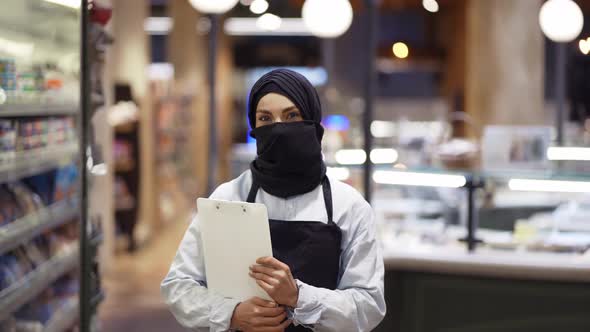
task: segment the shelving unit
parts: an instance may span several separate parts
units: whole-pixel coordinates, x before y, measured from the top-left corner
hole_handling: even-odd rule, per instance
[[[61,105],[57,104],[44,105],[32,104],[7,104],[3,105],[0,105],[0,118],[30,117],[62,116],[75,115],[79,113],[79,108],[77,105],[65,104]]]
[[[71,199],[56,203],[33,214],[28,215],[5,226],[0,228],[0,255],[8,251],[13,249],[35,237],[47,230],[58,227],[78,216],[79,216],[79,199],[76,197]]]
[[[6,98],[0,106],[0,119],[3,124],[0,135],[0,185],[17,182],[6,187],[7,195],[16,192],[10,188],[22,187],[23,195],[37,194],[34,213],[32,207],[20,208],[26,214],[17,220],[8,213],[10,219],[2,220],[0,227],[0,255],[11,259],[18,256],[24,245],[34,247],[45,240],[31,241],[63,226],[67,226],[57,240],[46,248],[44,244],[35,249],[42,250],[45,254],[34,259],[22,258],[37,262],[34,270],[27,264],[24,277],[11,279],[12,284],[2,284],[0,291],[0,330],[13,327],[31,307],[41,306],[51,316],[41,329],[45,332],[61,332],[76,328],[82,331],[89,331],[89,322],[104,295],[100,290],[100,277],[91,273],[95,258],[87,254],[91,251],[96,255],[101,242],[97,231],[90,224],[88,213],[88,173],[86,169],[91,155],[95,158],[90,121],[94,110],[102,105],[105,99],[91,84],[101,81],[90,76],[101,75],[92,71],[89,60],[97,52],[89,52],[96,40],[91,36],[89,14],[94,4],[81,0],[79,8],[64,6],[41,0],[8,1],[0,12],[0,38],[8,40],[18,37],[19,42],[32,45],[32,56],[19,55],[0,49],[0,87],[5,91]],[[62,281],[68,285],[66,298],[54,296],[46,290],[61,286]],[[31,317],[27,320],[43,323],[42,317]],[[88,285],[91,278],[97,286],[92,291]],[[51,205],[38,209],[40,202]],[[12,274],[19,276],[16,265]],[[79,281],[79,291],[73,287]],[[20,148],[29,150],[14,152]],[[46,146],[33,150],[28,148]],[[65,249],[55,251],[63,245]]]
[[[76,244],[69,250],[52,258],[28,274],[22,279],[8,288],[0,292],[0,321],[6,319],[9,315],[17,310],[22,306],[36,297],[51,284],[65,274],[77,268],[79,259],[79,250]]]
[[[77,143],[67,145],[48,149],[43,149],[21,152],[10,158],[3,159],[0,163],[0,182],[14,181],[29,176],[36,175],[67,164],[76,159],[79,151],[79,147]]]
[[[79,318],[78,314],[79,310],[79,302],[77,298],[74,298],[69,300],[63,305],[59,311],[54,314],[52,318],[47,324],[43,330],[43,332],[61,332],[65,331],[73,326],[77,322]]]

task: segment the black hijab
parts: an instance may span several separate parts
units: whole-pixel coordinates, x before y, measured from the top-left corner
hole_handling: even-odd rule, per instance
[[[253,129],[251,136],[257,139],[257,158],[251,163],[250,167],[254,181],[264,190],[272,195],[284,198],[306,193],[316,188],[321,182],[325,176],[326,170],[321,151],[321,141],[323,134],[323,128],[320,123],[321,119],[321,104],[317,92],[310,82],[303,76],[293,71],[285,69],[277,69],[266,74],[257,81],[251,90],[249,103],[248,116],[250,124]],[[256,110],[259,100],[269,93],[277,93],[289,98],[300,111],[304,121],[287,123],[276,123],[255,128],[256,120]]]
[[[288,69],[276,69],[262,76],[252,87],[249,99],[248,117],[251,128],[255,129],[256,117],[256,108],[260,99],[267,94],[272,92],[280,94],[290,99],[300,111],[304,120],[308,120],[313,121],[319,124],[322,118],[322,113],[320,99],[316,90],[313,86],[303,75]]]

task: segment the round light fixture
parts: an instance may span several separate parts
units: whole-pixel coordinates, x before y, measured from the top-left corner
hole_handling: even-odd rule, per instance
[[[348,0],[306,0],[302,9],[302,17],[305,25],[314,35],[323,38],[333,38],[338,37],[347,31],[352,23],[353,15],[352,7]]]
[[[279,29],[282,23],[282,19],[278,16],[274,15],[275,14],[266,13],[258,18],[256,22],[256,24],[257,28],[262,30],[269,31],[274,31]]]
[[[539,13],[539,24],[544,34],[551,40],[555,42],[569,42],[575,39],[582,31],[584,20],[583,14],[579,6],[573,0],[549,0],[543,4]]]
[[[409,55],[409,49],[407,45],[405,43],[401,42],[397,42],[393,45],[392,49],[393,53],[397,58],[404,59],[408,57]]]
[[[240,0],[189,0],[190,4],[197,10],[202,13],[209,14],[221,14],[226,12],[232,9]]]
[[[269,7],[269,3],[265,0],[254,0],[250,5],[250,11],[255,14],[259,15],[265,12],[266,12]]]
[[[590,37],[586,38],[588,39],[583,39],[579,41],[579,48],[581,52],[585,55],[586,55],[590,54]]]
[[[428,11],[434,13],[435,13],[439,11],[439,5],[437,1],[435,0],[423,0],[422,3],[423,7]]]

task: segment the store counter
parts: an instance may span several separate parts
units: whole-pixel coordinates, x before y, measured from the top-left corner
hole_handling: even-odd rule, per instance
[[[464,245],[458,243],[443,245],[425,244],[402,240],[397,243],[393,240],[382,241],[385,266],[385,290],[388,313],[383,322],[375,331],[443,331],[447,332],[498,331],[590,331],[590,252],[583,254],[499,250],[483,247],[470,254]]]
[[[583,255],[570,253],[547,253],[523,251],[505,251],[493,249],[481,248],[472,253],[467,252],[464,245],[446,246],[423,245],[418,247],[406,248],[399,246],[391,246],[384,248],[384,260],[386,269],[435,273],[511,279],[557,281],[570,282],[590,282],[590,251]]]

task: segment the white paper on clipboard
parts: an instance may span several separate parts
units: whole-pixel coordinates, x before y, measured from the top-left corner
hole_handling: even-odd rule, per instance
[[[254,203],[236,202],[199,198],[197,204],[200,229],[205,261],[207,287],[223,296],[243,301],[255,296],[271,300],[264,290],[257,285],[254,279],[249,276],[249,266],[255,263],[258,258],[265,256],[272,256],[272,248],[267,211],[265,205]]]

